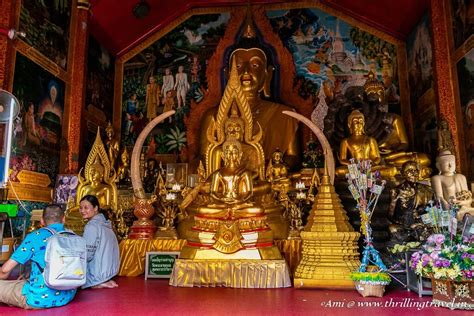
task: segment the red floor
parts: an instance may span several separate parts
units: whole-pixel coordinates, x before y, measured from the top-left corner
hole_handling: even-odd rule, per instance
[[[430,296],[419,298],[417,294],[400,289],[392,289],[382,298],[363,298],[355,291],[306,290],[284,289],[238,289],[216,288],[176,288],[168,285],[168,280],[152,279],[145,281],[143,277],[121,277],[116,279],[120,287],[116,289],[86,290],[80,291],[73,302],[66,306],[47,310],[25,311],[17,308],[0,305],[0,315],[134,315],[249,315],[350,315],[354,316],[371,315],[472,315],[472,312],[462,311],[452,311],[446,308],[434,307],[424,307],[419,304],[428,304],[431,300]],[[394,307],[397,302],[400,307]]]

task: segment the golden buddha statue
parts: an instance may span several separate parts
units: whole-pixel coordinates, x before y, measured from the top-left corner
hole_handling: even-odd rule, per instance
[[[283,110],[294,110],[287,106],[265,100],[261,98],[261,92],[266,97],[270,97],[270,85],[273,73],[273,67],[268,64],[267,56],[263,50],[250,43],[251,48],[240,48],[236,49],[231,53],[229,61],[230,73],[235,66],[238,74],[238,82],[250,108],[251,113],[254,123],[254,128],[263,127],[263,134],[260,142],[266,157],[270,157],[273,152],[278,148],[286,154],[285,159],[289,166],[293,167],[298,164],[300,150],[296,133],[298,126],[297,121],[283,114]],[[212,121],[218,111],[217,107],[209,109],[205,114],[201,123],[200,148],[200,153],[201,157],[205,157],[209,142],[207,135],[208,128],[212,125]],[[243,29],[242,41],[250,42],[255,39],[255,32],[252,25],[247,18],[247,23]]]
[[[264,151],[260,143],[263,134],[260,125],[256,124],[254,130],[254,123],[248,99],[242,91],[235,59],[231,68],[230,78],[215,117],[211,118],[206,136],[208,143],[205,153],[205,167],[201,165],[201,174],[206,172],[206,176],[200,175],[200,183],[183,200],[180,207],[184,215],[178,224],[178,233],[181,238],[196,241],[196,231],[204,227],[211,227],[216,230],[220,220],[229,217],[235,220],[242,221],[237,227],[247,226],[254,222],[252,218],[259,217],[259,224],[262,229],[268,224],[273,231],[275,238],[282,239],[287,237],[288,231],[288,223],[283,219],[281,206],[276,204],[272,198],[271,185],[265,179]],[[246,155],[244,148],[251,152],[258,163],[258,170],[253,170],[242,164],[242,155]],[[216,153],[220,153],[219,158],[224,160],[224,167],[220,163],[213,163]],[[234,162],[229,160],[232,152]],[[221,166],[218,170],[212,170],[216,166]],[[261,221],[265,216],[265,224]]]
[[[360,111],[355,110],[348,116],[347,123],[351,134],[348,138],[344,138],[341,142],[339,160],[343,166],[336,168],[336,175],[343,178],[348,171],[347,165],[349,165],[351,158],[358,160],[371,160],[373,165],[372,168],[373,171],[379,171],[384,178],[393,178],[397,173],[397,169],[394,167],[381,165],[381,158],[376,139],[365,134],[365,117]]]
[[[245,125],[244,126],[244,121],[238,114],[236,106],[232,106],[230,117],[224,121],[224,128],[225,140],[229,140],[234,139],[241,142],[243,157],[241,164],[258,175],[260,165],[264,165],[264,161],[259,161],[260,156],[254,147],[243,142],[242,144]],[[213,152],[209,153],[209,174],[221,168],[221,163],[222,147],[217,147]]]
[[[112,169],[116,167],[115,166],[118,156],[120,148],[120,146],[119,141],[115,138],[114,137],[114,130],[110,122],[109,122],[106,128],[106,135],[107,137],[106,142],[106,146],[108,154],[110,165]]]
[[[80,170],[78,175],[79,183],[77,190],[76,199],[75,203],[68,203],[68,208],[66,211],[66,226],[76,232],[82,232],[84,223],[79,212],[79,204],[83,196],[88,195],[94,195],[98,198],[101,208],[105,210],[112,210],[114,213],[118,208],[118,194],[115,182],[115,171],[111,168],[107,153],[100,136],[100,130],[98,129],[95,141],[89,154],[84,168]],[[81,174],[84,170],[84,176]]]
[[[278,191],[284,188],[288,189],[291,184],[291,181],[289,177],[289,169],[283,160],[283,153],[277,148],[273,153],[271,158],[268,164],[266,172],[266,178],[272,185],[273,190]]]
[[[378,145],[380,154],[386,165],[395,166],[399,171],[405,162],[414,161],[420,166],[420,175],[421,179],[425,179],[429,177],[432,171],[430,167],[429,168],[431,162],[428,156],[424,153],[410,152],[405,151],[409,148],[409,143],[404,122],[400,115],[392,113],[388,113],[388,105],[385,101],[385,91],[384,84],[376,79],[375,75],[371,70],[368,75],[369,76],[364,86],[365,92],[369,100],[374,98],[378,99],[378,110],[379,110],[386,115],[385,120],[391,127],[391,132]]]
[[[199,208],[199,212],[207,217],[228,218],[233,218],[250,217],[259,215],[263,215],[264,212],[262,208],[255,205],[251,200],[253,193],[253,177],[252,172],[241,165],[242,153],[242,147],[239,141],[235,139],[225,140],[222,146],[223,150],[222,157],[224,163],[223,167],[211,174],[210,179],[210,189],[211,203],[205,206]]]
[[[125,146],[121,155],[121,162],[118,168],[117,173],[117,177],[116,182],[123,183],[129,183],[130,181],[130,157],[128,151],[126,147]]]

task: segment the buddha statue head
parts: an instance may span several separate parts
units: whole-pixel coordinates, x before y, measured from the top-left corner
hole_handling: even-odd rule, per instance
[[[242,156],[242,147],[239,141],[238,141],[234,139],[230,139],[225,141],[222,146],[222,158],[224,161],[224,166],[230,168],[235,168],[240,166],[240,164]]]
[[[273,152],[272,156],[272,160],[273,164],[279,164],[283,163],[283,152],[279,149],[278,148]]]
[[[89,179],[86,180],[88,180],[93,184],[97,184],[102,182],[104,177],[104,168],[101,163],[99,158],[98,155],[94,162],[90,167],[89,174]]]
[[[436,166],[439,170],[439,174],[449,176],[454,175],[456,168],[456,162],[455,155],[454,155],[449,151],[442,151],[438,156],[436,159]]]
[[[419,176],[420,172],[417,163],[413,161],[408,161],[403,164],[400,172],[403,177],[407,182],[414,183],[419,179]]]
[[[225,120],[224,124],[224,128],[225,134],[226,139],[235,139],[239,141],[243,141],[244,125],[244,119],[240,118],[237,112],[237,110],[235,106],[234,105],[231,109],[231,114],[229,118]]]
[[[355,110],[351,112],[351,113],[348,117],[347,122],[351,135],[361,135],[365,134],[365,119],[364,114],[357,110]]]

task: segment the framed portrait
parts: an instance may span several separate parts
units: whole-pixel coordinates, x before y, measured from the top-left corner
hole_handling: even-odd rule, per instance
[[[76,198],[77,188],[79,183],[77,175],[65,174],[61,174],[57,176],[54,192],[53,202],[57,204],[66,204],[70,197],[74,199]]]
[[[187,170],[188,164],[186,163],[168,163],[166,166],[166,187],[171,188],[174,184],[178,184],[182,187],[186,186],[187,184]]]

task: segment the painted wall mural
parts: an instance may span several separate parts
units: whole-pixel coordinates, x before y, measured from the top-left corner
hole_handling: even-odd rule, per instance
[[[65,84],[60,80],[19,53],[17,53],[14,76],[13,93],[18,99],[21,105],[20,115],[15,122],[12,149],[11,168],[13,172],[10,177],[14,182],[18,172],[24,169],[48,174],[53,184],[59,168],[59,155],[61,138]]]
[[[124,73],[122,103],[122,145],[131,146],[148,121],[165,111],[172,109],[176,110],[176,114],[153,131],[149,146],[149,154],[179,153],[186,144],[186,133],[183,118],[189,114],[191,107],[197,106],[206,97],[207,83],[205,74],[208,60],[214,52],[217,45],[224,34],[226,25],[230,17],[229,13],[194,15],[137,55],[124,64]]]
[[[71,1],[59,0],[22,0],[22,5],[20,15],[20,31],[24,31],[26,34],[25,42],[37,49],[48,58],[64,69],[66,69],[67,59],[67,54],[69,42],[69,31],[71,8]]]
[[[415,137],[415,147],[430,155],[432,157],[436,157],[437,152],[436,145],[436,130],[437,122],[435,96],[433,88],[433,59],[431,26],[431,22],[428,14],[425,14],[407,39],[407,51],[410,97],[410,102],[412,110],[413,116],[414,134],[421,137]]]
[[[455,48],[457,48],[463,44],[474,32],[474,1],[470,0],[451,0],[452,5],[451,10],[452,14],[453,34],[454,36]]]
[[[469,172],[467,176],[472,181],[474,181],[474,103],[474,49],[472,49],[457,63],[457,69],[459,86],[461,107],[463,115],[464,131],[464,139],[467,155],[468,168]]]
[[[391,112],[400,112],[397,82],[396,59],[396,50],[395,46],[318,9],[304,9],[267,11],[267,15],[275,32],[279,35],[283,43],[293,55],[297,76],[294,83],[300,95],[305,99],[313,98],[316,103],[326,96],[322,85],[335,94],[344,93],[350,86],[361,86],[366,82],[368,70],[372,70],[376,73],[379,79],[383,79],[386,86],[391,92],[389,99]]]

